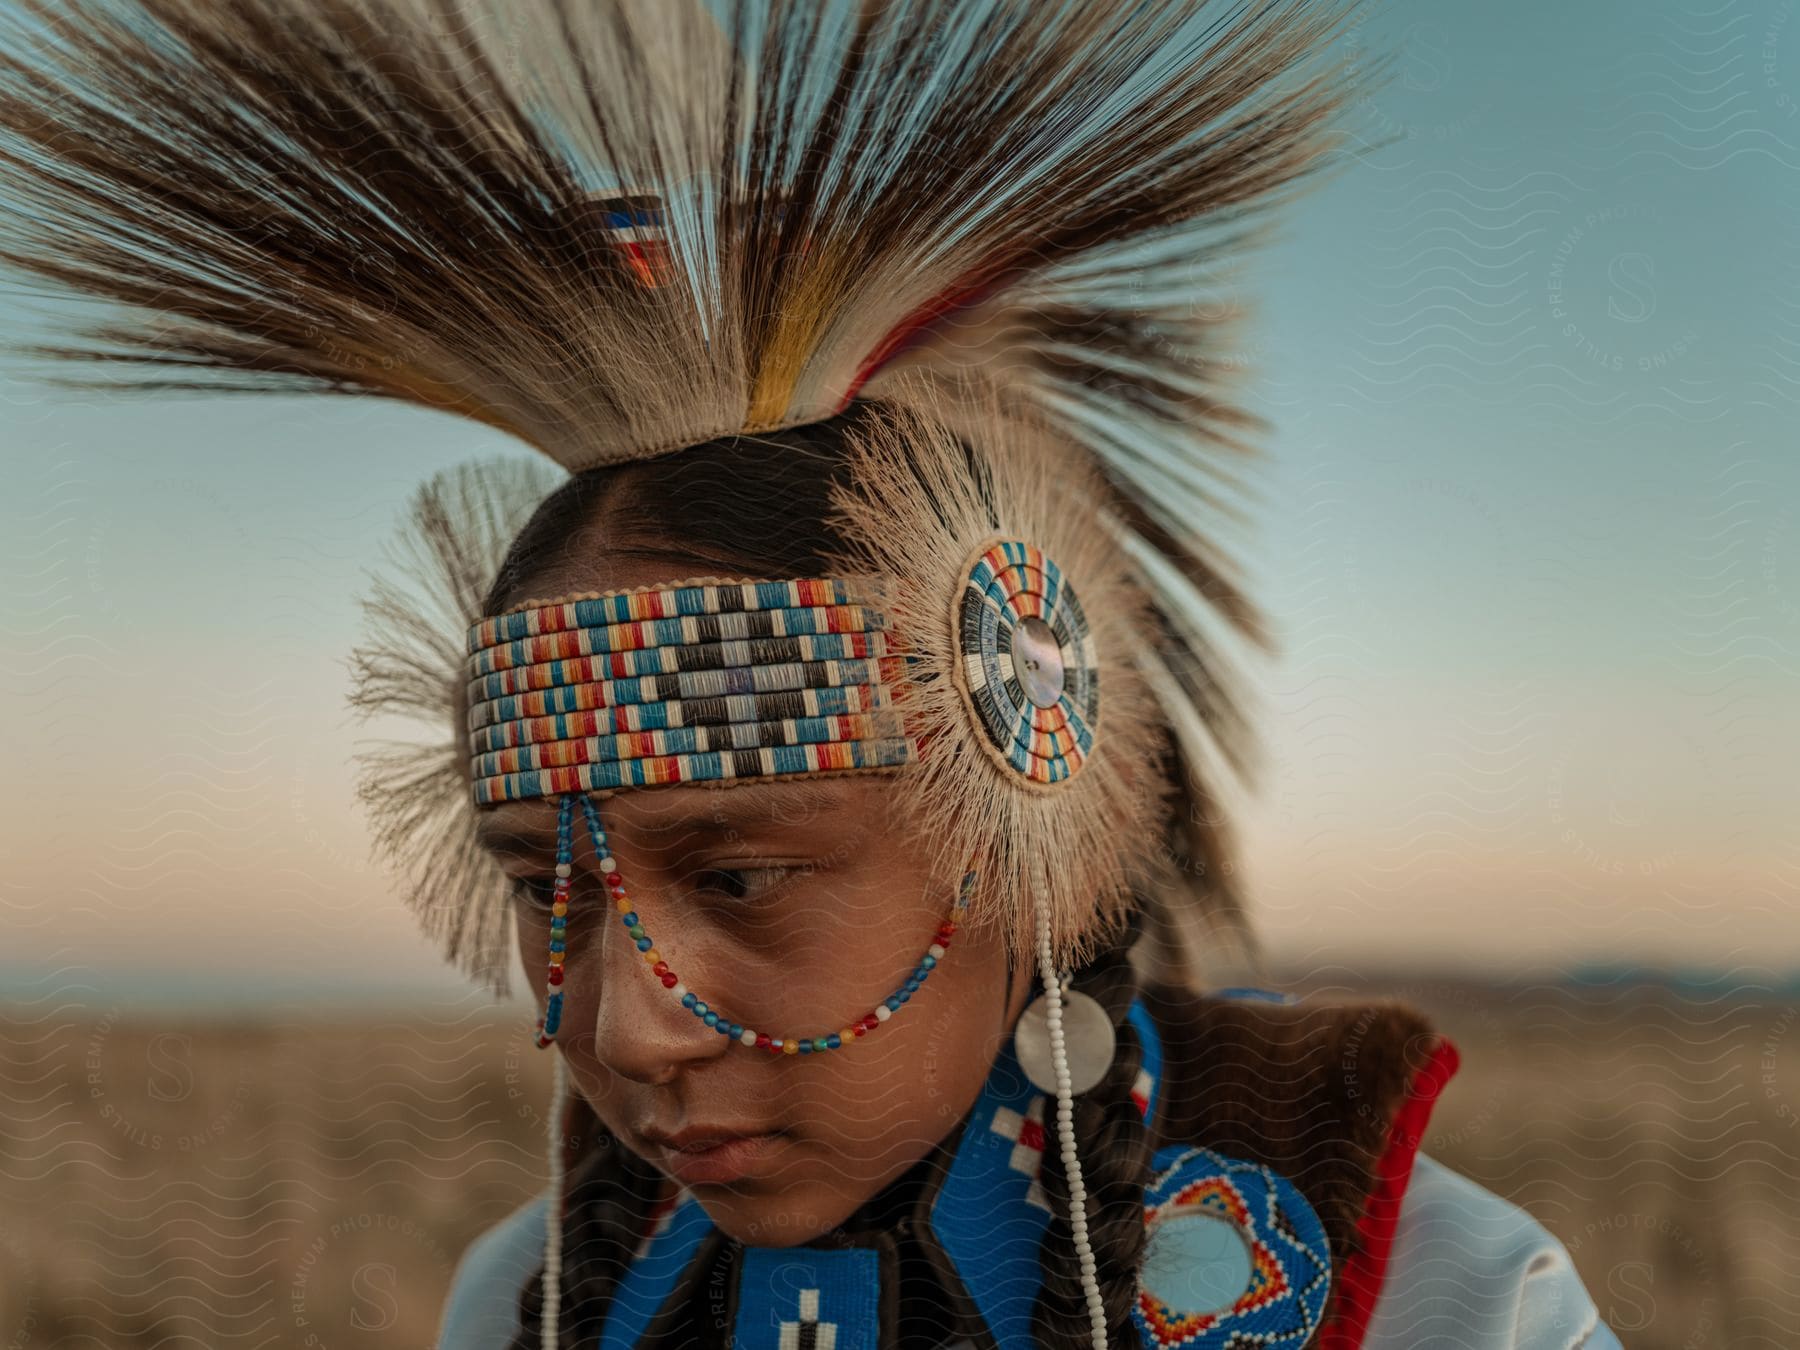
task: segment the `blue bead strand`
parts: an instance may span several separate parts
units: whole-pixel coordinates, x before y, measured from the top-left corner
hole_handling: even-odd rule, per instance
[[[568,894],[571,886],[573,846],[573,796],[565,794],[559,801],[556,870],[549,947],[548,993],[544,1012],[540,1020],[536,1041],[538,1048],[545,1048],[553,1042],[559,1028],[563,1002],[562,988],[566,950],[566,919]]]

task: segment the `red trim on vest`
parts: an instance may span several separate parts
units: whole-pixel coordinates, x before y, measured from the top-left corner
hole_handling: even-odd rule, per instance
[[[1321,1328],[1315,1350],[1359,1350],[1385,1280],[1395,1230],[1416,1155],[1438,1095],[1459,1066],[1460,1058],[1455,1046],[1441,1035],[1431,1058],[1414,1077],[1396,1117],[1386,1147],[1377,1166],[1375,1184],[1358,1225],[1363,1248],[1347,1259],[1341,1274],[1334,1316]]]

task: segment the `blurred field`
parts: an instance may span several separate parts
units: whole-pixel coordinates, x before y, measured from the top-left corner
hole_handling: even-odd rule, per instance
[[[36,1008],[0,1016],[5,1099],[0,1108],[0,1350],[46,1347],[428,1347],[444,1291],[463,1245],[539,1187],[546,1065],[530,1047],[526,1027],[472,1012],[459,1021],[153,1025],[119,1015]],[[1679,998],[1652,987],[1565,989],[1390,982],[1381,989],[1425,1007],[1458,1042],[1466,1062],[1436,1114],[1426,1150],[1533,1211],[1566,1242],[1608,1320],[1635,1350],[1788,1347],[1800,1340],[1800,1005]]]

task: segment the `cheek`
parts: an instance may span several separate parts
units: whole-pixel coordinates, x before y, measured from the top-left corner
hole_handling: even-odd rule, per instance
[[[928,879],[882,851],[870,850],[854,860],[796,878],[761,900],[685,899],[651,891],[635,905],[657,952],[690,991],[726,1017],[776,1038],[839,1035],[854,1040],[854,1025],[901,991],[950,913],[951,899]],[[903,1019],[933,1002],[933,985],[944,977],[941,968],[932,971],[906,1008],[866,1037],[875,1042],[892,1036]]]
[[[597,950],[590,953],[592,925],[572,922],[564,929],[563,982],[557,986],[549,985],[549,921],[521,907],[515,907],[515,931],[518,940],[520,965],[527,988],[541,1015],[553,988],[562,994],[560,1025],[556,1041],[576,1082],[591,1101],[602,1077],[594,1057],[593,1031],[599,993],[595,979]]]
[[[945,959],[901,1011],[849,1048],[833,1052],[816,1064],[799,1065],[791,1083],[804,1108],[794,1118],[813,1121],[821,1139],[869,1181],[884,1182],[927,1153],[972,1106],[1011,1032],[1005,1004],[1006,973],[1003,954],[952,945]]]
[[[972,1106],[1009,1031],[1002,1016],[1003,960],[990,969],[969,961],[960,980],[938,980],[948,969],[933,973],[924,990],[876,1032],[821,1058],[787,1059],[754,1067],[767,1071],[768,1091],[781,1094],[795,1144],[796,1166],[771,1191],[716,1197],[715,1222],[746,1240],[782,1244],[829,1230],[927,1155],[943,1140]]]
[[[548,955],[546,926],[528,918],[522,909],[514,905],[514,924],[520,963],[527,987],[533,994],[541,1009],[546,997],[545,976]]]

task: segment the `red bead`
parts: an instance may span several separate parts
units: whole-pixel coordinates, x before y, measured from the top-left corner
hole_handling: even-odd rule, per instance
[[[558,986],[562,984],[564,980],[564,970],[560,967],[552,967],[549,972],[548,979],[548,983],[553,986]]]
[[[862,1023],[866,1030],[872,1031],[879,1026],[879,1020],[875,1014],[871,1013],[864,1016]]]
[[[672,988],[679,982],[677,976],[672,972],[665,972],[660,977],[663,987],[668,988]]]
[[[759,1033],[756,1038],[755,1045],[759,1048],[769,1048],[772,1038],[767,1034]]]
[[[853,1027],[854,1036],[861,1037],[865,1035],[867,1031],[866,1025],[861,1022],[857,1022]]]
[[[665,961],[658,961],[653,967],[653,972],[659,976],[669,973],[669,968]]]

